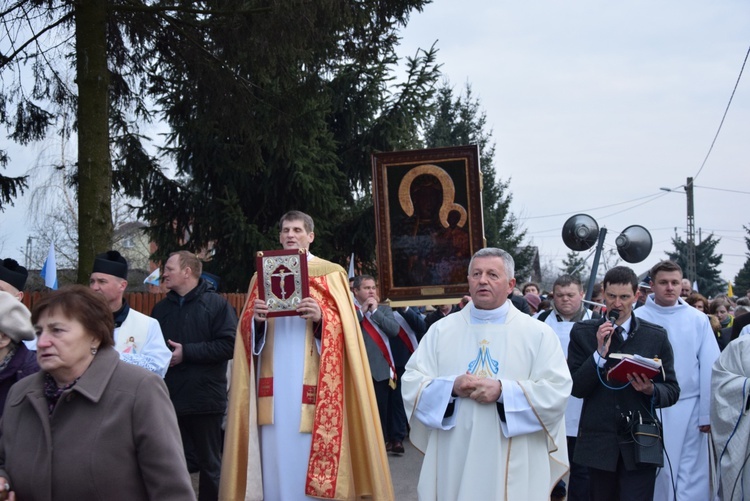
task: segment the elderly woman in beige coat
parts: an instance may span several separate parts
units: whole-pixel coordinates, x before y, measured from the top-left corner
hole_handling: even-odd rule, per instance
[[[83,286],[71,286],[46,295],[34,308],[32,319],[38,338],[37,357],[41,371],[16,383],[9,393],[1,426],[0,449],[0,496],[10,493],[10,499],[27,500],[179,500],[196,499],[186,465],[176,419],[166,388],[161,378],[144,369],[122,362],[113,347],[113,316],[102,297]]]

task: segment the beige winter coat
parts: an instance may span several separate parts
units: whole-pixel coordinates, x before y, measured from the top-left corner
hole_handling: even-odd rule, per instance
[[[1,426],[0,449],[0,476],[7,478],[19,501],[107,500],[180,500],[195,499],[185,461],[176,418],[164,383],[158,376],[144,369],[122,362],[114,348],[100,350],[86,371],[72,388],[64,392],[50,417],[43,389],[44,373],[40,372],[22,380],[12,387],[8,397]]]

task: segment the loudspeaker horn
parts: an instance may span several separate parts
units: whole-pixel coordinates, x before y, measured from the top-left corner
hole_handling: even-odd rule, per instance
[[[564,224],[562,231],[562,237],[563,241],[567,247],[575,251],[583,251],[592,247],[597,241],[599,230],[597,222],[590,216],[586,214],[576,214],[568,219]]]
[[[638,225],[631,225],[621,232],[618,236],[615,241],[619,255],[624,260],[629,263],[637,263],[646,259],[652,250],[653,242],[652,238],[649,232],[645,227]]]

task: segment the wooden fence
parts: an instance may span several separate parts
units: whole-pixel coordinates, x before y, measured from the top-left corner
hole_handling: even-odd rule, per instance
[[[131,293],[126,293],[125,296],[131,308],[147,315],[150,315],[155,304],[166,297],[166,293],[133,292]],[[219,294],[226,299],[235,309],[238,316],[240,315],[245,303],[247,294],[241,293]],[[36,291],[34,292],[24,292],[23,303],[31,310],[45,293]]]

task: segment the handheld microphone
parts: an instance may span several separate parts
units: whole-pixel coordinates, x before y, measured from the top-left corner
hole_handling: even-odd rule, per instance
[[[616,322],[619,318],[620,314],[619,310],[613,309],[608,312],[607,320],[610,321],[613,328],[616,328]],[[609,340],[611,336],[611,333],[604,337],[604,339],[603,344],[606,345]]]

